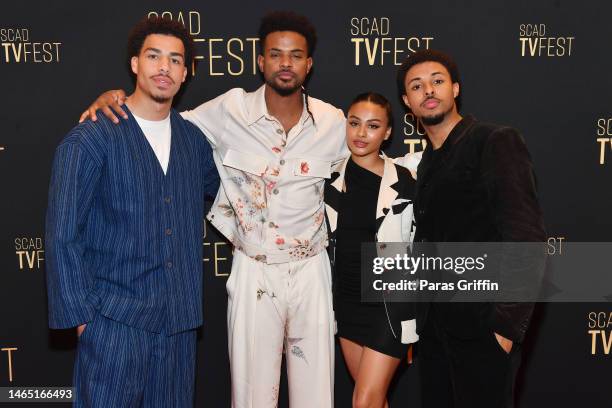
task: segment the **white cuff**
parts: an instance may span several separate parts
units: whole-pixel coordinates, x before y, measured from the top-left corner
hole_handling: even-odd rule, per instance
[[[401,324],[402,329],[401,338],[401,343],[405,344],[409,344],[417,342],[419,340],[419,336],[416,332],[416,322],[415,318],[410,320],[402,321]]]

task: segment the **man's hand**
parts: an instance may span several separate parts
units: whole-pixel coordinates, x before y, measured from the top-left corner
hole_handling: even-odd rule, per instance
[[[496,333],[494,333],[497,341],[502,348],[506,353],[510,353],[511,350],[513,345],[513,341],[506,338]]]
[[[84,331],[87,325],[88,324],[82,324],[84,325],[77,326],[77,336],[80,337]]]
[[[127,98],[125,92],[122,90],[112,90],[104,93],[98,97],[94,103],[90,105],[88,109],[84,111],[79,120],[79,124],[88,118],[93,121],[97,121],[96,110],[101,109],[105,116],[116,124],[120,122],[115,114],[119,115],[124,119],[128,119],[128,116],[121,107]]]

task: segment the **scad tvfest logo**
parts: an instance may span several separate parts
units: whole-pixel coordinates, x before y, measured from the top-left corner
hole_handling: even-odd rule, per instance
[[[596,133],[597,137],[596,140],[599,145],[599,164],[603,166],[606,162],[606,157],[610,150],[612,150],[612,118],[598,118],[596,128]]]
[[[44,245],[42,237],[19,237],[14,239],[15,251],[19,270],[36,270],[41,269],[44,263]]]
[[[430,35],[399,35],[391,34],[392,30],[392,20],[388,17],[352,17],[349,21],[350,39],[354,52],[354,65],[358,66],[363,65],[371,66],[400,65],[408,53],[413,53],[420,49],[429,49],[434,37]]]
[[[160,16],[178,21],[184,24],[194,38],[195,46],[194,59],[200,62],[194,65],[192,71],[193,77],[199,74],[213,76],[226,76],[257,75],[258,70],[256,61],[258,52],[257,45],[259,40],[256,36],[243,38],[231,36],[207,37],[202,33],[202,19],[199,11],[189,10],[191,11],[149,11],[146,16]]]
[[[593,311],[588,314],[588,328],[587,333],[590,339],[591,349],[591,355],[609,355],[612,348],[612,312],[597,311]]]
[[[0,61],[11,64],[18,63],[60,63],[60,58],[61,42],[51,41],[41,41],[39,40],[33,41],[31,37],[30,29],[26,28],[0,28]]]
[[[520,24],[519,29],[520,56],[525,57],[570,57],[572,54],[575,36],[564,36],[552,35],[546,24],[541,23],[529,24]]]

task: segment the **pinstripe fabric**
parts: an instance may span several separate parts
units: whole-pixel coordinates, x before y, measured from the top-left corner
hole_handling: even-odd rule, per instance
[[[57,148],[50,186],[46,230],[47,280],[49,304],[49,324],[52,329],[73,327],[92,320],[96,312],[133,327],[153,332],[174,333],[198,327],[202,322],[202,238],[205,194],[214,197],[218,186],[218,178],[211,155],[211,150],[202,133],[173,110],[171,114],[172,139],[169,167],[165,176],[153,151],[133,117],[115,126],[101,114],[97,122],[88,121],[74,128]]]
[[[93,321],[89,323],[79,339],[74,375],[75,397],[74,407],[126,408],[131,407],[193,407],[195,375],[196,330],[190,330],[170,336],[140,330],[112,320],[97,314]]]

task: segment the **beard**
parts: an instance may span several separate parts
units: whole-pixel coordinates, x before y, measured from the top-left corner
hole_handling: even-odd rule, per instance
[[[287,96],[291,95],[297,91],[301,89],[302,85],[303,84],[296,79],[292,86],[289,86],[288,82],[286,86],[281,86],[276,80],[276,76],[272,76],[271,78],[265,78],[265,83],[277,93],[282,96]],[[279,81],[282,82],[284,81]]]
[[[421,120],[424,125],[429,126],[434,126],[439,124],[443,121],[445,117],[445,113],[439,113],[439,114],[431,116],[425,116],[421,117]]]
[[[429,116],[423,116],[420,118],[423,124],[427,126],[434,126],[439,124],[443,122],[447,115],[448,115],[453,111],[453,107],[452,105],[449,109],[441,113],[436,114]]]
[[[153,101],[157,103],[162,104],[166,103],[172,99],[172,98],[166,96],[158,95],[151,94],[150,96]]]
[[[143,93],[147,95],[150,99],[157,103],[162,104],[167,103],[167,102],[172,100],[173,96],[168,96],[161,94],[157,94],[156,95],[155,90],[147,89],[143,89]]]

